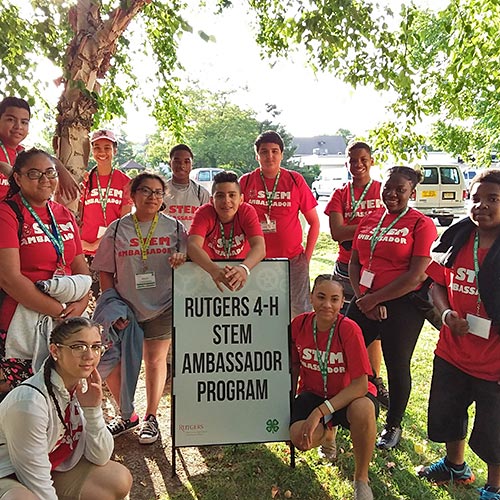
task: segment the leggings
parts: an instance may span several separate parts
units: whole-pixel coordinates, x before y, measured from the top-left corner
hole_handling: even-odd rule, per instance
[[[368,319],[359,309],[353,299],[346,314],[357,323],[362,330],[366,346],[370,345],[374,340],[380,337],[385,364],[387,369],[390,400],[389,409],[387,415],[387,427],[400,426],[409,398],[411,390],[411,377],[410,368],[411,358],[419,335],[425,319],[406,295],[383,303],[387,306],[387,319],[379,322]]]

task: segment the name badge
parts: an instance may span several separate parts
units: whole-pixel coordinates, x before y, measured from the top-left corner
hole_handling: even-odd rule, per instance
[[[98,239],[102,237],[104,234],[107,228],[106,226],[99,226],[97,234],[97,237]]]
[[[375,275],[374,273],[370,271],[365,269],[363,271],[361,275],[359,284],[368,288],[371,288]]]
[[[263,233],[275,233],[276,231],[276,220],[269,219],[265,221],[261,221],[261,226]]]
[[[152,288],[156,287],[156,283],[155,272],[149,272],[139,273],[135,275],[135,279],[136,289],[143,289]]]
[[[489,339],[491,324],[491,320],[474,315],[469,313],[466,315],[466,319],[469,325],[469,333],[485,339]]]

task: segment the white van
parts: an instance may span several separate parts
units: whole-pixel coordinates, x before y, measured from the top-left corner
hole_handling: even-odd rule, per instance
[[[317,177],[315,181],[311,184],[311,189],[316,199],[319,199],[320,196],[324,196],[331,197],[333,190],[341,187],[351,178],[350,174],[346,168],[342,167],[337,169],[331,169]]]
[[[467,197],[467,188],[463,174],[459,164],[447,164],[439,165],[426,164],[416,167],[423,172],[423,181],[417,185],[416,191],[410,200],[409,205],[430,217],[437,218],[441,226],[449,226],[453,221],[454,217],[458,217],[466,214],[465,204]]]
[[[196,182],[208,190],[211,195],[212,185],[214,176],[218,173],[224,170],[220,168],[198,168],[191,170],[189,177]]]

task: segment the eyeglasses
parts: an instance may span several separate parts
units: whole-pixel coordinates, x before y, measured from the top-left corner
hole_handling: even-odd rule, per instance
[[[146,187],[141,187],[136,190],[140,192],[144,195],[144,196],[148,198],[152,196],[156,198],[163,198],[164,194],[164,190],[151,190],[150,188]]]
[[[90,350],[94,356],[100,357],[105,353],[108,348],[108,346],[101,344],[94,344],[90,345],[86,344],[76,344],[68,345],[56,343],[56,347],[65,347],[70,349],[73,356],[78,358],[83,356],[85,354]]]
[[[54,168],[50,168],[45,171],[41,171],[36,169],[31,169],[20,175],[25,175],[31,180],[39,180],[44,176],[48,179],[54,179],[58,177],[58,173],[56,169]]]

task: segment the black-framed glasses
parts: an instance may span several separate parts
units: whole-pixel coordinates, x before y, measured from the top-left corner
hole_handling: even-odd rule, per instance
[[[91,345],[83,343],[81,344],[74,344],[68,345],[57,343],[56,344],[57,347],[62,347],[69,348],[73,356],[78,358],[83,356],[85,354],[90,350],[94,356],[99,357],[105,353],[108,348],[108,346],[99,343],[97,344],[91,344]]]
[[[163,198],[164,194],[164,190],[152,190],[149,188],[145,186],[138,188],[137,191],[141,192],[144,196],[148,198],[152,196],[156,198]]]
[[[56,169],[54,168],[50,168],[45,171],[41,171],[37,169],[31,169],[20,175],[25,175],[31,180],[39,180],[44,176],[48,179],[54,179],[58,177],[58,173]]]

